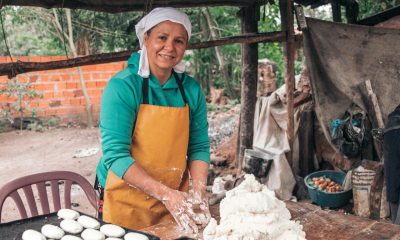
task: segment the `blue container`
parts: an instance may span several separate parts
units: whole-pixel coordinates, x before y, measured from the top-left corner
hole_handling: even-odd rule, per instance
[[[313,186],[308,183],[309,179],[311,179],[315,177],[319,177],[323,176],[332,180],[339,184],[342,184],[345,178],[346,174],[342,172],[328,170],[324,171],[318,171],[310,174],[304,178],[305,185],[307,186],[309,195],[312,201],[322,207],[328,207],[335,208],[340,207],[346,204],[352,197],[352,188],[346,191],[329,193],[330,192],[325,192],[318,190],[318,188]]]

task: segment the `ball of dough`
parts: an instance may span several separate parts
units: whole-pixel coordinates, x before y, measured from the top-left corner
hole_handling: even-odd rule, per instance
[[[110,238],[106,238],[106,240],[123,240],[120,238],[108,237]]]
[[[111,237],[121,237],[125,234],[125,230],[121,227],[116,225],[110,224],[106,224],[100,227],[100,231],[106,235],[106,236]]]
[[[82,240],[82,238],[75,236],[70,235],[66,235],[62,237],[61,240]]]
[[[57,214],[58,217],[64,219],[73,219],[71,220],[77,219],[80,215],[77,211],[70,209],[60,209]]]
[[[93,218],[83,215],[79,217],[77,221],[85,228],[95,229],[99,229],[100,225],[99,221],[98,221]]]
[[[35,230],[29,229],[27,230],[25,230],[22,235],[22,239],[25,240],[46,240],[45,236],[39,232]]]
[[[149,240],[149,238],[145,235],[140,233],[130,232],[131,233],[127,233],[124,237],[125,240]]]
[[[105,235],[99,231],[94,229],[89,229],[91,228],[87,229],[86,229],[82,232],[81,237],[85,240],[105,240]]]
[[[82,225],[76,221],[75,220],[65,219],[62,222],[61,220],[60,226],[64,231],[69,233],[74,234],[80,233],[83,229]]]
[[[46,237],[48,238],[57,239],[61,239],[63,237],[65,233],[64,232],[60,227],[49,224],[45,224],[41,229],[42,234]]]

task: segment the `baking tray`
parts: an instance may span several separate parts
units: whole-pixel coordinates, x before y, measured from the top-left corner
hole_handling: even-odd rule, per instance
[[[51,224],[59,226],[62,219],[59,219],[56,212],[50,214],[37,216],[35,217],[0,224],[0,240],[22,240],[22,235],[25,230],[31,229],[36,230],[40,232],[43,225],[47,224]],[[126,231],[126,233],[131,232],[135,232],[143,234],[147,236],[151,240],[160,240],[160,238],[156,236],[143,232],[124,228]],[[102,225],[106,223],[96,218]],[[67,233],[70,235],[79,236],[80,238],[80,234],[73,234]],[[79,215],[85,215],[93,218],[94,217],[81,213]]]

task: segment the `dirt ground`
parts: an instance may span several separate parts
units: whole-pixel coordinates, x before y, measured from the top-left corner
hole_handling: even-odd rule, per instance
[[[0,175],[2,179],[0,182],[0,188],[6,183],[14,179],[31,174],[43,172],[60,170],[76,172],[83,176],[93,185],[95,177],[95,169],[101,155],[100,134],[98,128],[89,129],[73,128],[58,128],[54,129],[46,130],[42,133],[30,131],[14,131],[0,134]],[[90,205],[83,192],[80,188],[73,187],[72,192],[72,202],[76,209],[91,215],[95,215],[95,209]],[[1,218],[2,222],[6,222],[18,219],[19,215],[18,211],[10,198],[7,199],[4,205]],[[78,150],[87,148],[99,148],[98,152],[92,156],[77,158],[73,157]]]

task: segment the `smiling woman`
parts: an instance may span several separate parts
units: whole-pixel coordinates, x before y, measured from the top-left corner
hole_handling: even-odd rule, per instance
[[[198,83],[185,72],[185,66],[182,61],[191,33],[191,24],[188,15],[172,8],[155,8],[135,26],[141,49],[138,53],[133,53],[128,62],[128,67],[114,76],[109,82],[103,93],[100,118],[100,126],[102,137],[103,155],[97,167],[97,174],[100,190],[104,192],[103,220],[132,229],[140,229],[163,222],[173,220],[184,230],[194,233],[198,232],[197,224],[206,225],[210,217],[205,191],[210,158],[206,104],[204,95]],[[189,195],[189,175],[191,179],[193,191]]]
[[[181,61],[184,55],[184,53],[188,44],[188,36],[184,27],[180,24],[169,21],[165,21],[160,23],[147,32],[144,37],[144,44],[147,49],[147,58],[148,56],[151,71],[160,82],[162,86],[168,79],[171,73],[171,69]]]

